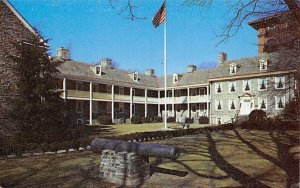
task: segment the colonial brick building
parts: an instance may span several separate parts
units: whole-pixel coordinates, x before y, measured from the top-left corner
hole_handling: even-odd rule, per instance
[[[14,74],[12,67],[14,62],[12,60],[10,56],[16,53],[15,45],[19,42],[26,42],[30,41],[35,37],[39,37],[35,31],[30,25],[12,6],[8,1],[4,0],[0,0],[0,131],[10,126],[12,121],[8,119],[8,114],[7,112],[9,107],[8,103],[8,99],[16,95],[17,93],[16,87],[17,75]]]
[[[275,52],[281,50],[288,49],[290,50],[295,48],[300,48],[300,28],[299,24],[291,12],[287,11],[286,12],[282,12],[271,16],[265,17],[251,22],[248,24],[258,31],[258,54],[264,53],[268,53]]]
[[[270,34],[262,36],[261,31],[268,27],[264,22],[273,18],[269,17],[249,23],[253,27],[259,30],[259,46],[260,52],[257,57],[237,59],[228,61],[226,53],[220,53],[218,66],[209,70],[197,70],[196,65],[189,65],[185,73],[175,73],[167,77],[167,95],[165,99],[163,77],[156,77],[153,69],[147,69],[145,73],[129,72],[112,67],[112,59],[103,59],[97,64],[88,64],[69,59],[67,50],[63,48],[58,49],[53,61],[59,59],[65,62],[57,68],[61,73],[57,76],[60,81],[59,87],[63,92],[61,96],[75,109],[79,117],[76,121],[80,123],[92,124],[94,119],[102,115],[109,115],[115,123],[130,119],[133,115],[146,116],[162,116],[166,113],[170,116],[178,118],[183,117],[190,117],[196,120],[201,116],[207,116],[212,124],[218,124],[236,120],[240,116],[248,115],[254,109],[263,109],[271,116],[278,114],[295,94],[296,81],[294,77],[296,73],[295,65],[300,64],[300,58],[292,49],[300,35],[295,35],[296,39],[292,39],[291,46],[290,42],[276,44],[272,49],[267,45]],[[2,119],[5,119],[5,99],[15,92],[14,88],[15,76],[10,68],[11,62],[5,56],[13,51],[12,41],[28,39],[37,35],[27,22],[4,0],[0,0],[1,15],[1,43],[1,48],[5,49],[0,51],[1,74],[1,107],[0,111]],[[166,101],[168,109],[163,109]],[[280,19],[277,14],[275,20]],[[299,31],[298,25],[295,31]],[[290,32],[285,34],[289,36]]]

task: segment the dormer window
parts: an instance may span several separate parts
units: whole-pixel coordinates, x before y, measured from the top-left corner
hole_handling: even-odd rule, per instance
[[[134,81],[138,81],[138,73],[136,71],[133,75],[133,79]]]
[[[173,74],[173,83],[178,83],[178,74]]]
[[[259,60],[260,64],[260,70],[267,70],[267,59],[263,58]]]
[[[230,74],[236,74],[237,70],[237,65],[235,64],[230,64],[229,71]]]
[[[95,74],[97,75],[101,75],[101,66],[96,66],[95,69]]]

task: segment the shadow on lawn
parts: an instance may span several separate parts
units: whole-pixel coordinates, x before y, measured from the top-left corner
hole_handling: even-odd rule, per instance
[[[113,129],[113,126],[109,125],[101,125],[97,126],[92,126],[88,127],[89,129],[89,138],[93,139],[97,137],[102,138],[106,138],[110,137],[115,136],[116,132],[114,127]]]
[[[270,187],[264,182],[270,182],[271,176],[269,174],[278,167],[284,171],[286,175],[286,183],[285,187],[290,188],[290,187],[299,183],[299,159],[295,156],[299,153],[291,153],[290,148],[299,146],[299,138],[289,134],[282,130],[274,131],[256,131],[236,129],[232,131],[206,132],[197,136],[188,136],[179,138],[169,142],[170,145],[178,145],[182,154],[194,156],[195,159],[184,159],[184,157],[174,162],[185,168],[188,172],[202,178],[207,178],[213,180],[224,180],[231,178],[237,182],[243,187]],[[258,172],[254,175],[242,170],[242,169],[246,169],[249,163],[241,161],[239,162],[239,166],[235,166],[229,158],[222,156],[222,152],[218,148],[222,149],[222,146],[230,146],[233,150],[232,156],[234,156],[234,150],[241,150],[259,156],[258,160],[266,160],[274,164],[274,168],[267,169],[263,172]],[[192,164],[197,164],[201,163],[202,167],[205,162],[208,164],[206,169],[204,165],[205,173],[200,172],[202,171]],[[214,171],[217,167],[224,172],[220,174]],[[154,162],[157,165],[167,161],[158,160]],[[270,151],[276,154],[275,156],[268,153]]]
[[[277,152],[277,158],[274,157],[269,155],[265,152],[261,150],[253,144],[242,137],[240,133],[236,130],[234,130],[235,133],[238,139],[240,140],[255,152],[256,154],[269,161],[281,168],[281,169],[285,171],[287,177],[286,180],[287,182],[286,187],[289,188],[293,185],[297,184],[299,181],[299,163],[295,156],[289,152],[289,149],[298,143],[299,140],[295,137],[286,133],[286,132],[282,130],[276,131],[269,131],[269,135],[272,141],[276,146]]]

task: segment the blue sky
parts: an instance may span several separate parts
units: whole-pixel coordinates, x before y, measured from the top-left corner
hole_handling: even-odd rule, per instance
[[[30,24],[38,29],[44,37],[50,39],[49,45],[51,54],[55,56],[55,52],[58,47],[68,47],[70,42],[71,52],[71,58],[77,61],[96,64],[103,58],[111,58],[117,65],[121,69],[143,72],[148,68],[154,68],[156,75],[163,75],[163,25],[155,29],[152,25],[151,21],[153,16],[162,4],[162,0],[140,0],[132,1],[139,7],[136,12],[138,16],[146,17],[146,19],[132,21],[117,15],[116,10],[112,9],[107,0],[10,0],[11,3]],[[227,53],[230,60],[245,57],[257,56],[257,35],[256,31],[245,23],[240,31],[232,38],[228,41],[217,46],[216,45],[220,39],[216,36],[221,33],[223,28],[229,21],[231,14],[225,9],[226,5],[223,0],[216,0],[214,4],[208,8],[204,8],[184,6],[181,0],[169,0],[167,6],[167,46],[168,74],[178,73],[186,71],[188,65],[193,64],[197,65],[198,69],[215,66],[218,59],[218,52],[223,51]],[[126,2],[122,0],[119,2]]]

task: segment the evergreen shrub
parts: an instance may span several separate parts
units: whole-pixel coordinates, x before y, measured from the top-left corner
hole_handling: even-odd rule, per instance
[[[131,124],[141,124],[142,122],[142,118],[139,116],[133,116],[131,119]]]
[[[106,115],[102,115],[97,118],[97,119],[99,123],[99,124],[104,125],[111,125],[112,124],[112,120],[110,116]]]

